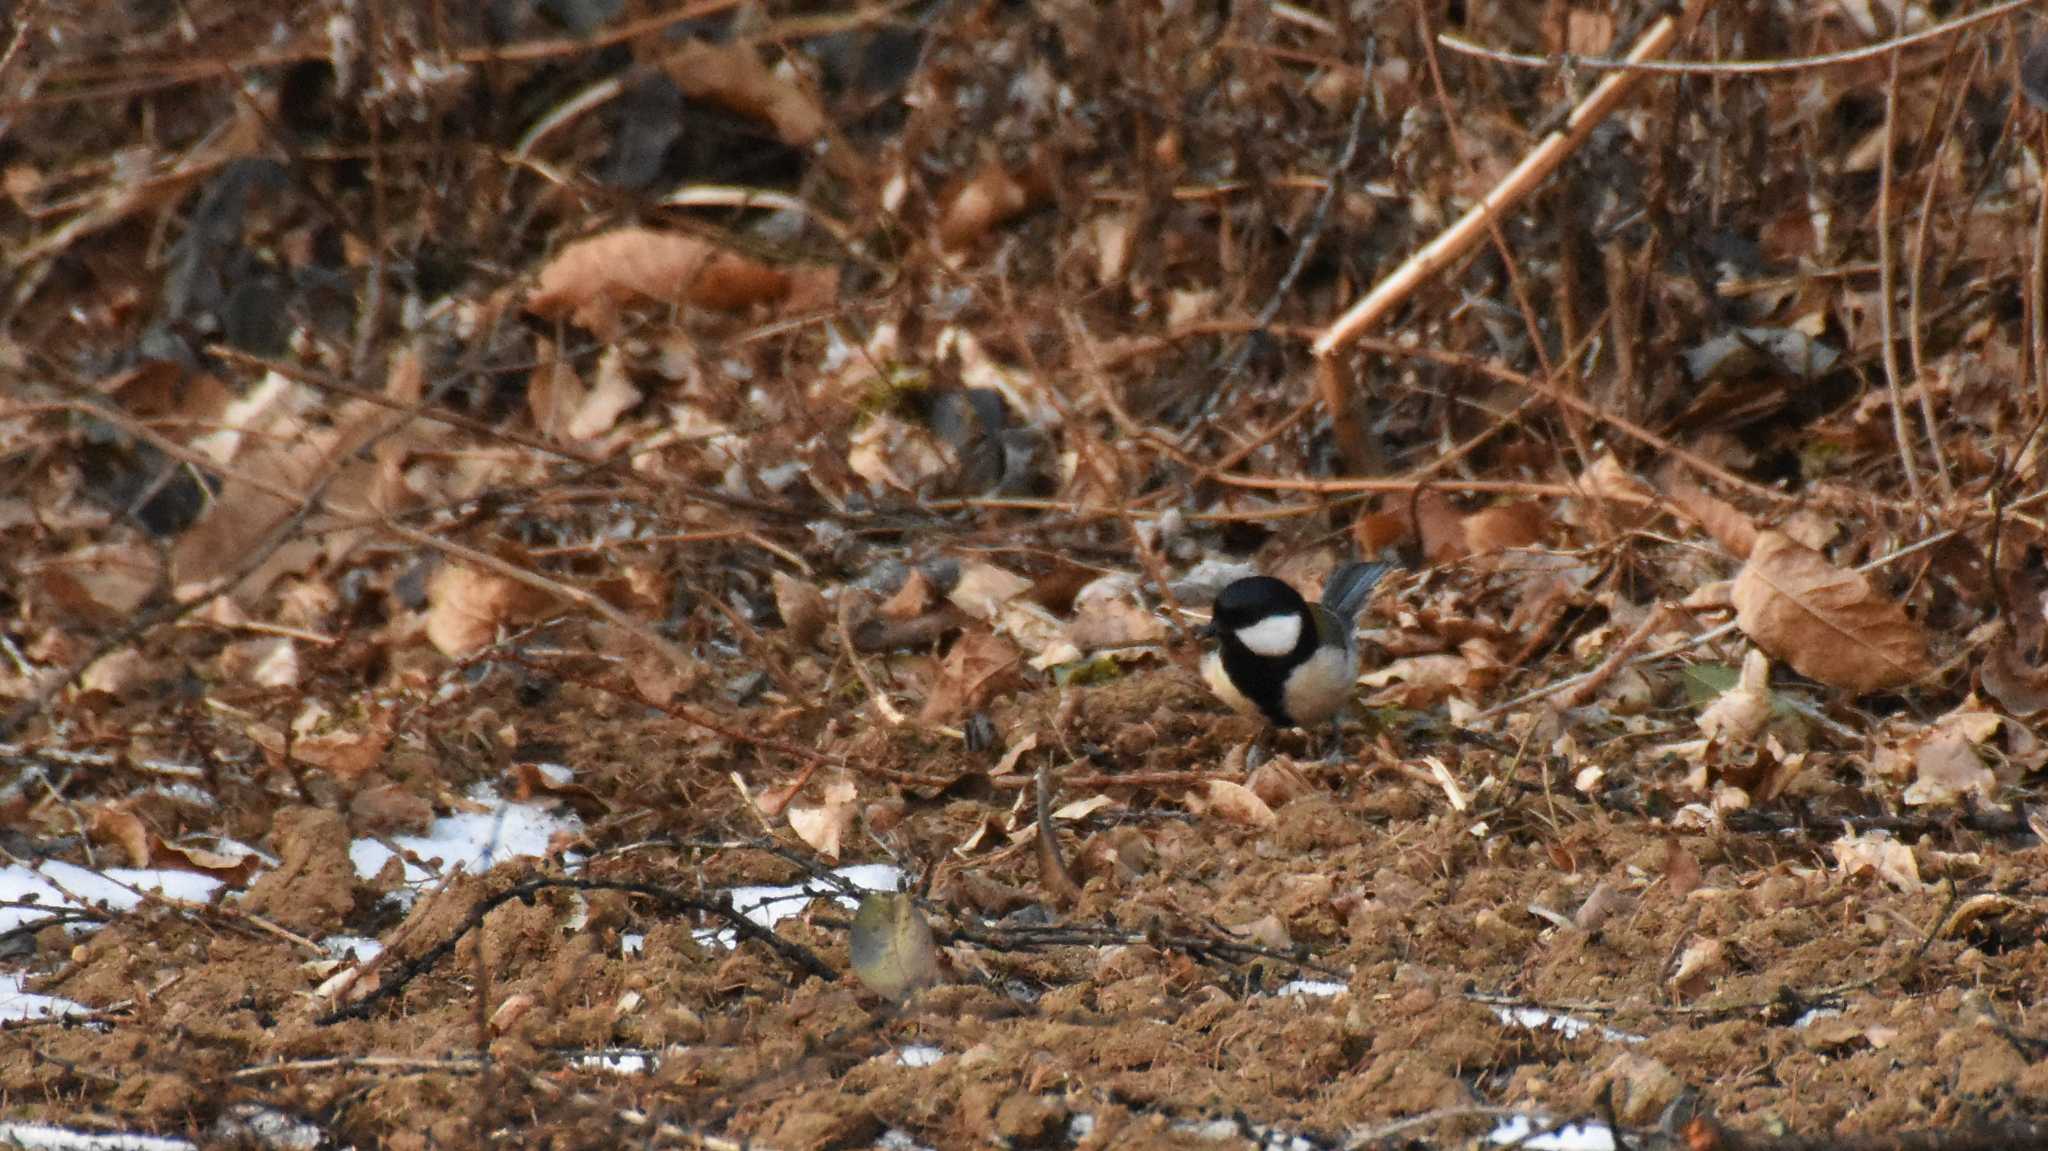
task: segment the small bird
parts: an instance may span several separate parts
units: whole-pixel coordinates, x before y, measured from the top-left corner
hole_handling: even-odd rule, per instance
[[[1244,577],[1226,586],[1215,602],[1211,621],[1199,634],[1217,639],[1216,647],[1205,654],[1200,665],[1203,678],[1218,697],[1239,713],[1262,716],[1274,725],[1307,728],[1331,722],[1333,758],[1341,745],[1340,713],[1350,697],[1357,675],[1355,617],[1373,589],[1395,565],[1353,562],[1340,566],[1327,580],[1319,603],[1310,604],[1286,582],[1267,576]]]

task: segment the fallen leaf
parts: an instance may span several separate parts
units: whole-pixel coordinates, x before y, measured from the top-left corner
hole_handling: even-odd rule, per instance
[[[1292,760],[1279,756],[1269,756],[1251,773],[1246,785],[1255,796],[1271,808],[1281,807],[1294,799],[1312,792],[1313,787]]]
[[[1198,813],[1212,813],[1234,823],[1259,828],[1269,828],[1277,824],[1277,816],[1265,802],[1245,786],[1228,780],[1213,779],[1208,781],[1199,801]]]
[[[535,288],[526,301],[528,310],[547,319],[565,316],[578,326],[603,331],[618,306],[640,302],[662,307],[685,303],[712,310],[731,311],[781,300],[790,289],[787,274],[694,236],[629,226],[568,243],[540,271]]]
[[[87,832],[92,839],[119,847],[130,868],[148,868],[152,860],[152,835],[139,816],[124,805],[108,804],[96,807]]]
[[[1817,681],[1861,693],[1906,684],[1927,673],[1926,635],[1896,602],[1883,598],[1863,575],[1836,567],[1824,556],[1778,532],[1762,531],[1732,590],[1738,625],[1761,649]]]
[[[801,645],[809,645],[817,640],[832,616],[823,595],[815,585],[778,571],[772,574],[772,585],[778,611],[792,640]]]
[[[1979,669],[1979,681],[1984,691],[2016,718],[2028,718],[2048,709],[2048,665],[2040,665],[2028,658],[2017,638],[2009,632],[2004,632],[1991,642]]]
[[[937,226],[938,237],[943,247],[956,250],[966,247],[995,227],[1020,214],[1029,207],[1032,199],[1028,188],[999,163],[990,162],[948,197]]]
[[[974,618],[986,621],[994,619],[1002,605],[1031,588],[1030,580],[989,563],[971,562],[962,565],[959,578],[948,594],[948,599],[956,606]]]
[[[716,103],[737,114],[771,125],[781,142],[792,147],[806,147],[820,138],[828,122],[824,111],[806,90],[766,65],[750,42],[737,39],[720,45],[692,40],[662,59],[660,67],[686,96]]]
[[[231,644],[222,650],[220,661],[223,674],[253,686],[268,688],[286,688],[298,685],[301,673],[296,644],[287,637],[266,636]]]
[[[862,897],[850,931],[849,954],[855,976],[872,992],[889,1000],[902,1000],[914,992],[939,982],[942,976],[931,926],[909,893],[871,892]]]
[[[1663,472],[1663,485],[1666,495],[1674,507],[1704,530],[1725,550],[1737,558],[1746,559],[1751,553],[1760,532],[1753,520],[1738,508],[1714,495],[1693,479],[1691,473],[1674,462]]]
[[[459,563],[443,563],[429,580],[427,591],[428,606],[425,633],[430,642],[445,656],[459,659],[496,640],[499,627],[527,621],[552,602],[549,596],[521,582]]]
[[[1834,841],[1830,846],[1838,867],[1847,876],[1869,871],[1906,894],[1918,894],[1928,887],[1921,879],[1916,859],[1909,847],[1892,839],[1883,830],[1875,830],[1865,834],[1849,833]]]
[[[37,562],[30,569],[36,574],[44,594],[66,611],[89,620],[108,621],[131,615],[143,605],[160,582],[162,567],[156,551],[140,544],[108,543],[83,546],[61,556]]]
[[[840,857],[844,836],[851,828],[858,812],[857,789],[851,780],[842,778],[833,781],[826,786],[822,801],[815,804],[792,804],[787,809],[786,818],[793,832],[822,856],[834,861]]]
[[[1468,554],[1478,555],[1534,545],[1542,542],[1551,525],[1551,515],[1542,505],[1531,501],[1489,506],[1464,517],[1461,527]]]
[[[1745,655],[1740,678],[1735,686],[1724,692],[1705,708],[1697,718],[1698,728],[1708,737],[1734,743],[1747,743],[1761,733],[1771,718],[1773,705],[1769,687],[1769,659],[1763,652],[1753,649]]]
[[[1023,656],[1013,642],[986,631],[970,630],[963,633],[948,652],[939,669],[937,678],[920,714],[920,721],[926,724],[944,723],[984,706],[1000,691],[1018,682]]]

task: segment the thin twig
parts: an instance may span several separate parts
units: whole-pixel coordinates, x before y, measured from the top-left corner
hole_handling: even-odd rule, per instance
[[[1889,57],[1885,104],[1885,116],[1881,139],[1880,176],[1877,205],[1877,238],[1880,268],[1879,309],[1881,356],[1889,391],[1892,425],[1895,442],[1910,496],[1916,505],[1923,503],[1924,496],[1906,418],[1895,329],[1896,276],[1893,264],[1890,209],[1894,162],[1893,158],[1899,76],[1899,53],[1895,50]]]
[[[1869,45],[1826,54],[1778,59],[1696,62],[1639,59],[1634,53],[1623,59],[1572,54],[1536,55],[1509,52],[1480,45],[1448,33],[1438,33],[1437,42],[1454,51],[1499,63],[1535,68],[1677,75],[1754,75],[1794,72],[1845,65],[1877,58],[1890,52],[1935,40],[1965,29],[2037,5],[2039,0],[2006,0],[1991,7]]]

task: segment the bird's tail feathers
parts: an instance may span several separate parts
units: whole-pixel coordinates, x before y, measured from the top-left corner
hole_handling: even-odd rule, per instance
[[[1343,621],[1353,620],[1375,587],[1397,565],[1381,562],[1369,563],[1351,562],[1342,565],[1332,572],[1325,584],[1321,598],[1321,604]]]

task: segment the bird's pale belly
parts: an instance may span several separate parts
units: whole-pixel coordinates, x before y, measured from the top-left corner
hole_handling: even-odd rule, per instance
[[[1321,724],[1338,714],[1349,701],[1356,679],[1356,658],[1353,653],[1325,648],[1320,650],[1288,678],[1284,703],[1289,715],[1298,726],[1311,726]]]
[[[1298,726],[1314,726],[1328,721],[1348,703],[1356,678],[1356,656],[1349,652],[1326,649],[1319,651],[1289,676],[1282,703],[1290,720]],[[1211,651],[1204,654],[1200,666],[1203,679],[1219,699],[1241,714],[1269,718],[1258,704],[1238,690],[1224,670],[1220,653]]]

